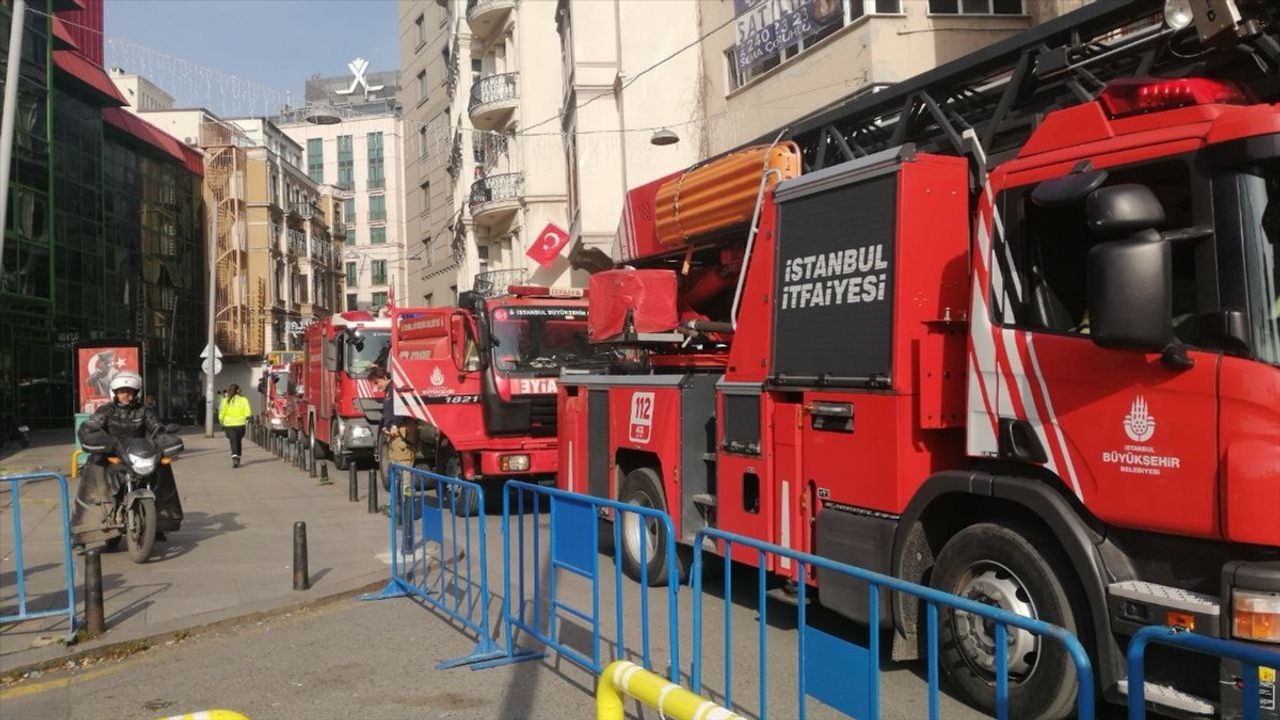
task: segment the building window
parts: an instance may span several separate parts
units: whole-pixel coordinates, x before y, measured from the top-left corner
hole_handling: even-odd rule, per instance
[[[308,174],[311,179],[317,183],[324,183],[323,139],[317,138],[312,138],[307,141]]]
[[[353,246],[356,242],[356,211],[354,198],[347,198],[344,202],[343,217],[345,225],[346,235],[346,243]]]
[[[385,285],[387,282],[387,260],[373,260],[371,264],[371,284],[376,285]]]
[[[950,15],[1019,15],[1024,13],[1022,0],[928,0],[928,10],[929,14]]]
[[[353,293],[346,295],[346,310],[350,311],[354,311],[358,309],[358,295]]]
[[[902,0],[818,0],[810,3],[795,3],[792,11],[782,13],[782,17],[770,19],[764,15],[772,5],[764,3],[736,17],[734,23],[739,26],[737,36],[751,38],[725,49],[728,86],[730,92],[745,85],[761,75],[804,52],[835,32],[867,15],[880,14],[902,14]],[[1009,0],[949,0],[953,2],[1006,4]],[[938,0],[929,0],[931,6]],[[1019,5],[1021,0],[1011,0]]]
[[[428,180],[420,185],[420,194],[422,206],[422,214],[428,214],[431,210],[431,205],[430,184]]]
[[[381,245],[386,244],[386,240],[387,232],[385,227],[374,227],[370,229],[370,244],[375,245]]]
[[[383,132],[371,132],[366,135],[368,158],[368,172],[367,189],[372,190],[385,188],[383,142]]]
[[[425,17],[420,14],[415,21],[415,50],[420,49],[426,42]]]
[[[350,135],[338,136],[338,173],[337,186],[345,190],[354,190],[354,176],[353,141]]]
[[[375,195],[369,197],[369,203],[370,207],[369,214],[369,220],[371,223],[376,222],[385,222],[386,218],[386,199],[385,195]]]
[[[428,140],[427,142],[428,132],[426,125],[424,124],[418,128],[418,142],[419,158],[421,159],[427,157]]]
[[[374,310],[379,310],[387,305],[388,293],[386,292],[374,292],[372,295],[372,305]]]
[[[477,245],[477,255],[479,272],[485,272],[489,266],[489,257],[490,253],[488,245]]]
[[[355,262],[347,262],[345,266],[346,277],[345,275],[346,284],[350,287],[354,287],[358,285],[357,270],[357,266]]]
[[[419,99],[418,104],[420,105],[426,101],[428,97],[428,87],[426,70],[424,69],[417,74],[417,83]]]

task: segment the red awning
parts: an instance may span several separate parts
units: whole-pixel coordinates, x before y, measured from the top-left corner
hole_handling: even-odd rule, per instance
[[[130,103],[121,95],[104,70],[74,50],[56,50],[53,52],[55,65],[62,71],[78,80],[101,97],[104,101],[104,105],[124,106]]]
[[[203,176],[203,155],[200,151],[190,147],[139,117],[121,108],[109,107],[103,109],[103,120],[110,125],[169,155],[182,164],[192,173]]]
[[[64,21],[55,16],[52,20],[53,35],[58,42],[54,49],[80,49],[77,44],[71,32],[66,25]]]

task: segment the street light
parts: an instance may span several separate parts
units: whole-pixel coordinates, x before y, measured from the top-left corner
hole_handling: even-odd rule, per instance
[[[665,146],[678,143],[680,140],[679,136],[672,130],[665,128],[661,128],[653,133],[650,140],[651,144],[657,146]]]

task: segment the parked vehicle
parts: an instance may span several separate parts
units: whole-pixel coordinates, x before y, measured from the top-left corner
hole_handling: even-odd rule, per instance
[[[1123,646],[1135,630],[1154,623],[1274,647],[1280,642],[1280,265],[1280,111],[1274,103],[1280,55],[1276,3],[1230,3],[1241,22],[1220,14],[1206,31],[1202,3],[1193,3],[1200,31],[1152,26],[1159,3],[1096,3],[910,81],[839,104],[790,125],[790,132],[629,191],[618,264],[591,277],[590,338],[619,357],[609,373],[567,374],[560,379],[559,445],[562,488],[664,509],[685,545],[704,527],[714,527],[919,582],[1069,629],[1089,647],[1105,698],[1118,702],[1127,691]],[[1172,651],[1149,661],[1147,699],[1166,713],[1238,715],[1238,665]],[[1064,652],[1022,631],[1009,630],[1010,698],[1013,717],[1061,717],[1074,705],[1076,685]],[[922,607],[908,598],[884,599],[879,618],[869,618],[867,590],[820,570],[802,577],[793,563],[771,559],[765,569],[786,581],[815,585],[823,607],[894,632],[894,657],[912,659],[921,641]],[[940,617],[941,667],[963,698],[988,711],[996,707],[994,630],[961,612]],[[661,584],[667,559],[661,528],[631,523],[619,553],[630,573]]]
[[[273,434],[286,435],[289,431],[289,423],[287,411],[288,399],[287,399],[290,380],[290,366],[286,364],[276,364],[268,367],[260,379],[257,388],[260,397],[258,421]]]
[[[562,364],[583,359],[590,348],[586,340],[586,305],[582,290],[512,285],[505,294],[490,298],[475,292],[463,293],[458,307],[397,308],[392,311],[393,326],[390,365],[397,414],[418,420],[422,460],[440,473],[495,485],[511,478],[554,484],[557,467],[556,430],[556,387]],[[388,473],[383,468],[384,487],[389,487]],[[474,514],[476,506],[458,508]],[[380,453],[383,464],[387,464],[385,451]]]
[[[306,402],[304,442],[310,446],[316,458],[332,457],[337,468],[345,471],[351,461],[373,460],[376,440],[375,430],[380,418],[382,395],[367,378],[374,367],[386,367],[390,345],[391,320],[360,311],[350,311],[330,316],[309,326],[305,331],[305,375],[303,379]]]

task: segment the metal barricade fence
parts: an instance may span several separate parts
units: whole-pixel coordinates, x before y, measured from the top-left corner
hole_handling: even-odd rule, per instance
[[[807,586],[803,580],[797,584],[798,708],[794,715],[801,720],[807,716],[806,701],[810,694],[808,671],[818,683],[816,698],[837,710],[856,717],[880,718],[879,676],[880,661],[878,621],[881,589],[913,595],[926,603],[928,718],[939,718],[938,605],[972,614],[994,624],[994,648],[1007,647],[1009,626],[1061,643],[1074,664],[1077,678],[1077,709],[1080,720],[1092,720],[1095,712],[1094,685],[1090,659],[1078,639],[1066,629],[954,595],[864,569],[732,533],[709,528],[696,535],[691,581],[694,590],[691,684],[693,693],[702,693],[702,619],[703,547],[705,540],[717,541],[724,557],[725,683],[723,705],[733,710],[732,600],[732,563],[735,545],[755,551],[759,575],[758,604],[759,640],[758,717],[762,720],[768,715],[766,572],[768,555],[788,559],[798,565],[797,577],[806,578],[810,568],[820,568],[868,583],[868,617],[872,619],[868,648],[854,655],[850,650],[863,650],[852,643],[809,626],[806,618]],[[994,652],[997,717],[1001,720],[1009,718],[1008,652]],[[854,667],[864,663],[866,674],[860,679]],[[829,662],[815,662],[820,657]]]
[[[13,530],[13,542],[16,564],[16,585],[18,613],[0,616],[0,625],[53,616],[66,615],[69,623],[68,638],[74,636],[76,629],[76,615],[74,570],[71,533],[71,509],[66,478],[61,474],[46,472],[0,476],[0,480],[8,483]],[[27,582],[24,552],[24,535],[22,523],[22,500],[20,489],[21,484],[53,479],[57,481],[59,490],[59,512],[63,545],[63,562],[65,574],[65,589],[66,603],[50,609],[34,611],[28,610]]]
[[[1150,626],[1140,629],[1131,639],[1127,650],[1128,704],[1128,716],[1130,720],[1142,720],[1146,717],[1145,696],[1145,651],[1150,644],[1162,644],[1241,662],[1242,710],[1244,720],[1260,720],[1262,705],[1260,672],[1264,669],[1270,672],[1271,682],[1270,709],[1275,710],[1275,670],[1280,667],[1280,651],[1268,650],[1254,645],[1196,634],[1176,628],[1161,626]]]
[[[546,653],[518,648],[516,633],[522,633],[597,676],[604,670],[605,660],[601,650],[602,634],[599,517],[613,515],[615,635],[616,660],[635,650],[628,645],[623,572],[618,550],[622,544],[622,519],[633,513],[641,522],[638,527],[649,528],[655,522],[665,530],[669,675],[675,683],[679,680],[678,586],[680,581],[672,521],[666,513],[656,509],[510,480],[503,492],[503,583],[502,623],[506,657],[474,666],[478,669],[541,658]],[[650,625],[649,579],[641,570],[639,605],[640,662],[646,670],[654,670]],[[564,643],[558,634],[562,614],[588,624],[591,632],[590,656]],[[560,593],[559,571],[584,579],[590,584],[591,606],[588,610],[570,605]],[[546,594],[543,598],[541,531],[543,500],[549,508]],[[641,568],[647,568],[650,549],[646,542],[639,542]],[[512,559],[513,540],[516,558]]]
[[[476,635],[476,646],[469,655],[440,662],[436,667],[443,669],[504,657],[507,653],[494,641],[488,620],[490,601],[487,561],[485,498],[483,489],[475,483],[393,463],[389,471],[389,531],[391,558],[391,580],[380,593],[360,597],[365,600],[412,596],[420,599]]]

